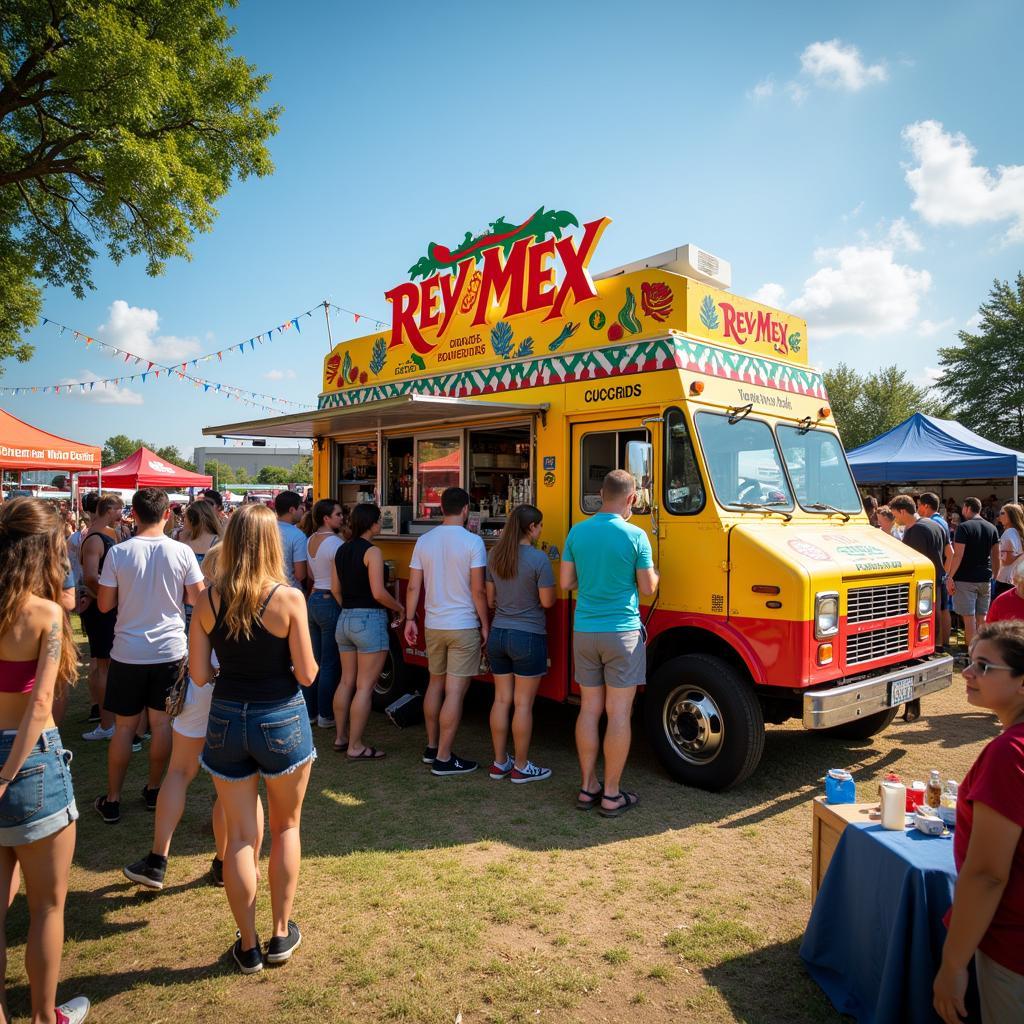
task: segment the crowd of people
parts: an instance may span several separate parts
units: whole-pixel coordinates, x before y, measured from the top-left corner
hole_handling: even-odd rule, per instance
[[[87,521],[69,533],[64,518],[39,499],[19,496],[0,507],[0,740],[0,881],[8,907],[24,878],[30,920],[26,957],[34,1024],[80,1024],[90,1010],[86,997],[55,1003],[63,939],[63,911],[79,813],[59,724],[79,665],[68,613],[77,607],[89,642],[90,730],[82,738],[107,741],[107,784],[92,806],[108,826],[120,824],[128,761],[148,738],[148,773],[140,800],[155,817],[149,853],[123,868],[125,877],[149,889],[163,888],[174,832],[184,812],[188,787],[202,766],[215,787],[211,881],[224,887],[237,930],[231,956],[245,975],[288,961],[303,940],[292,911],[300,870],[302,806],[316,757],[314,727],[334,730],[334,751],[355,763],[381,760],[386,753],[365,741],[372,694],[392,645],[391,629],[401,630],[406,645],[421,650],[417,613],[422,601],[429,684],[422,704],[427,731],[423,760],[438,777],[466,775],[480,764],[455,752],[464,696],[472,677],[489,670],[495,679],[490,779],[521,784],[546,780],[553,772],[530,759],[533,702],[549,664],[545,612],[556,600],[550,558],[536,547],[544,526],[540,509],[517,506],[489,556],[481,538],[466,529],[470,497],[461,487],[442,493],[443,522],[415,543],[404,604],[389,587],[377,538],[381,512],[373,503],[347,510],[330,498],[307,508],[296,492],[279,493],[272,508],[250,503],[226,515],[215,491],[203,493],[177,517],[161,489],[142,488],[133,497],[128,531],[119,495],[89,495]],[[576,735],[582,777],[574,806],[613,819],[637,806],[639,796],[620,787],[630,743],[630,707],[646,673],[639,596],[653,594],[659,583],[646,533],[628,522],[636,497],[632,475],[614,470],[605,478],[600,512],[573,527],[565,541],[559,583],[579,594],[573,648],[582,700]],[[260,943],[255,908],[265,819],[258,780],[263,779],[270,844],[268,879],[272,914],[269,941]],[[600,720],[606,713],[603,782],[599,776]]]

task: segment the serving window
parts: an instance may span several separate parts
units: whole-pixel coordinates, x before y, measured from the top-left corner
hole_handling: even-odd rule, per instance
[[[601,490],[605,476],[613,470],[625,467],[627,446],[630,441],[649,442],[650,438],[647,429],[593,432],[585,435],[581,445],[581,479],[580,496],[581,510],[588,516],[598,511],[602,505]]]

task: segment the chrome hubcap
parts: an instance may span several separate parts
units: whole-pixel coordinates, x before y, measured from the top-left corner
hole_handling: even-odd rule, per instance
[[[724,738],[724,722],[718,706],[709,694],[697,686],[679,686],[668,696],[663,709],[663,726],[667,738],[682,759],[695,764],[706,764],[714,760],[720,752]]]
[[[382,694],[390,691],[393,685],[394,677],[394,667],[393,654],[389,652],[374,688],[377,692]]]

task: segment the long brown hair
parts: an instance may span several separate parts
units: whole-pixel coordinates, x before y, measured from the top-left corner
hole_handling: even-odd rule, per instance
[[[199,499],[188,506],[185,511],[185,519],[189,528],[190,539],[194,539],[204,532],[220,537],[222,533],[221,523],[211,502],[204,499]]]
[[[1003,504],[1001,511],[1006,514],[1010,526],[1017,530],[1019,539],[1024,543],[1024,509],[1020,504],[1012,503]]]
[[[489,558],[489,565],[492,576],[505,580],[515,579],[518,571],[519,548],[522,540],[535,524],[542,522],[543,516],[539,509],[529,504],[521,504],[513,509]]]
[[[8,632],[21,612],[27,597],[32,595],[52,601],[59,605],[68,569],[66,546],[62,521],[41,499],[17,497],[0,506],[0,594],[0,635]],[[68,616],[62,612],[62,641],[58,672],[58,693],[77,680],[78,654]]]
[[[215,568],[215,582],[225,609],[224,620],[230,639],[251,638],[263,600],[263,593],[268,584],[285,583],[283,554],[277,518],[268,507],[258,504],[242,505],[232,516],[220,545],[219,559]]]

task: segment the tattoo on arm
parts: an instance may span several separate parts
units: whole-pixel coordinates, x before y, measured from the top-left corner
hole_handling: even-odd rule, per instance
[[[46,642],[46,648],[47,656],[50,660],[59,661],[61,653],[61,628],[59,622],[53,622],[51,625],[49,635]]]

